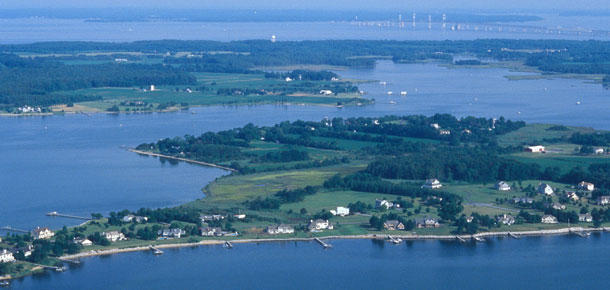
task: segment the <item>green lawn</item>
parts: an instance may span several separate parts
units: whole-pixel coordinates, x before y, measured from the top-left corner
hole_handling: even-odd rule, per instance
[[[566,131],[553,131],[548,129],[554,126],[550,124],[531,124],[512,132],[498,136],[498,142],[501,146],[516,145],[536,145],[541,144],[543,139],[548,139],[567,138],[576,132],[585,133],[590,133],[594,132],[594,129],[590,128],[567,126],[568,130]]]

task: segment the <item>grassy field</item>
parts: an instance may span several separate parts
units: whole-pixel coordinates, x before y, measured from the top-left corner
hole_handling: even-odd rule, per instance
[[[574,133],[578,132],[583,133],[591,133],[595,131],[594,129],[590,128],[566,126],[569,130],[565,131],[553,131],[548,129],[554,126],[550,124],[529,124],[529,125],[510,133],[498,136],[498,142],[500,146],[519,145],[537,145],[543,142],[542,139],[547,139],[568,138]]]

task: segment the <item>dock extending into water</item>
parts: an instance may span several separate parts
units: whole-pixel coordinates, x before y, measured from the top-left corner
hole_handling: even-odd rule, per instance
[[[5,227],[0,228],[2,230],[10,232],[25,233],[29,233],[30,231],[19,229],[13,228],[9,226],[5,226]]]
[[[233,244],[229,241],[225,241],[225,247],[229,249],[232,249],[233,248]]]
[[[85,220],[91,220],[93,219],[89,217],[85,217],[77,216],[73,215],[61,214],[55,211],[45,214],[48,216],[53,217],[59,217],[76,219]]]
[[[519,239],[522,237],[519,235],[513,234],[512,232],[508,232],[508,236],[515,239]]]
[[[465,239],[459,236],[456,236],[456,239],[460,242],[464,243],[467,241]]]
[[[324,247],[322,248],[328,249],[326,248],[330,248],[333,246],[329,244],[316,237],[316,238],[313,239]]]
[[[149,245],[150,250],[152,250],[155,255],[160,255],[164,253],[163,251],[158,248],[151,245]]]
[[[387,237],[389,242],[396,244],[400,244],[402,241],[402,239],[393,237],[394,236],[388,235]]]

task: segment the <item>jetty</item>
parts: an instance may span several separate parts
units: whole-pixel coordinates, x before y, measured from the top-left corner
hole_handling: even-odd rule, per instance
[[[460,242],[464,243],[467,241],[465,239],[459,236],[456,236],[456,239]]]
[[[194,164],[217,168],[233,172],[237,172],[237,170],[233,168],[228,167],[215,164],[183,158],[165,155],[151,152],[138,150],[136,149],[131,148],[126,150],[133,152],[138,154],[168,159],[176,160]]]
[[[47,269],[53,270],[57,272],[62,272],[67,270],[67,267],[65,266],[58,267],[56,266],[51,266],[34,263],[31,263],[31,264],[42,268]]]
[[[155,247],[151,245],[149,245],[149,249],[152,250],[155,255],[160,255],[164,253],[163,251],[158,248]]]
[[[53,217],[59,217],[76,219],[85,220],[92,220],[92,218],[88,217],[75,216],[75,215],[62,214],[55,211],[45,214],[48,216]]]
[[[402,241],[402,239],[393,237],[390,235],[387,236],[389,242],[396,244],[400,244]]]
[[[326,248],[330,248],[333,246],[329,244],[316,237],[313,239],[324,247],[322,248],[328,249]]]
[[[572,231],[571,233],[580,237],[585,238],[589,236],[590,234],[590,232],[582,232]]]
[[[486,240],[484,238],[476,236],[472,236],[472,239],[477,242],[485,242]]]
[[[0,228],[2,230],[10,232],[25,233],[30,233],[30,231],[19,229],[13,228],[9,226],[5,226],[5,227]]]
[[[508,236],[515,239],[520,239],[521,237],[521,236],[511,233],[513,232],[508,232]]]
[[[231,242],[229,241],[225,241],[225,247],[231,249],[233,248],[233,246]]]

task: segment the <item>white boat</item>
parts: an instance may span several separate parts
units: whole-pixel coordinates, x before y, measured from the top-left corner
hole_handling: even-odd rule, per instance
[[[395,101],[391,101],[388,103],[392,104],[396,104],[396,102]]]
[[[381,84],[379,85],[385,85],[383,86],[387,85],[387,83],[383,81],[379,83]]]
[[[401,91],[401,93],[399,93],[403,96],[406,96],[408,92],[406,91]]]
[[[392,95],[394,93],[392,91],[388,91],[387,93],[388,95]]]

